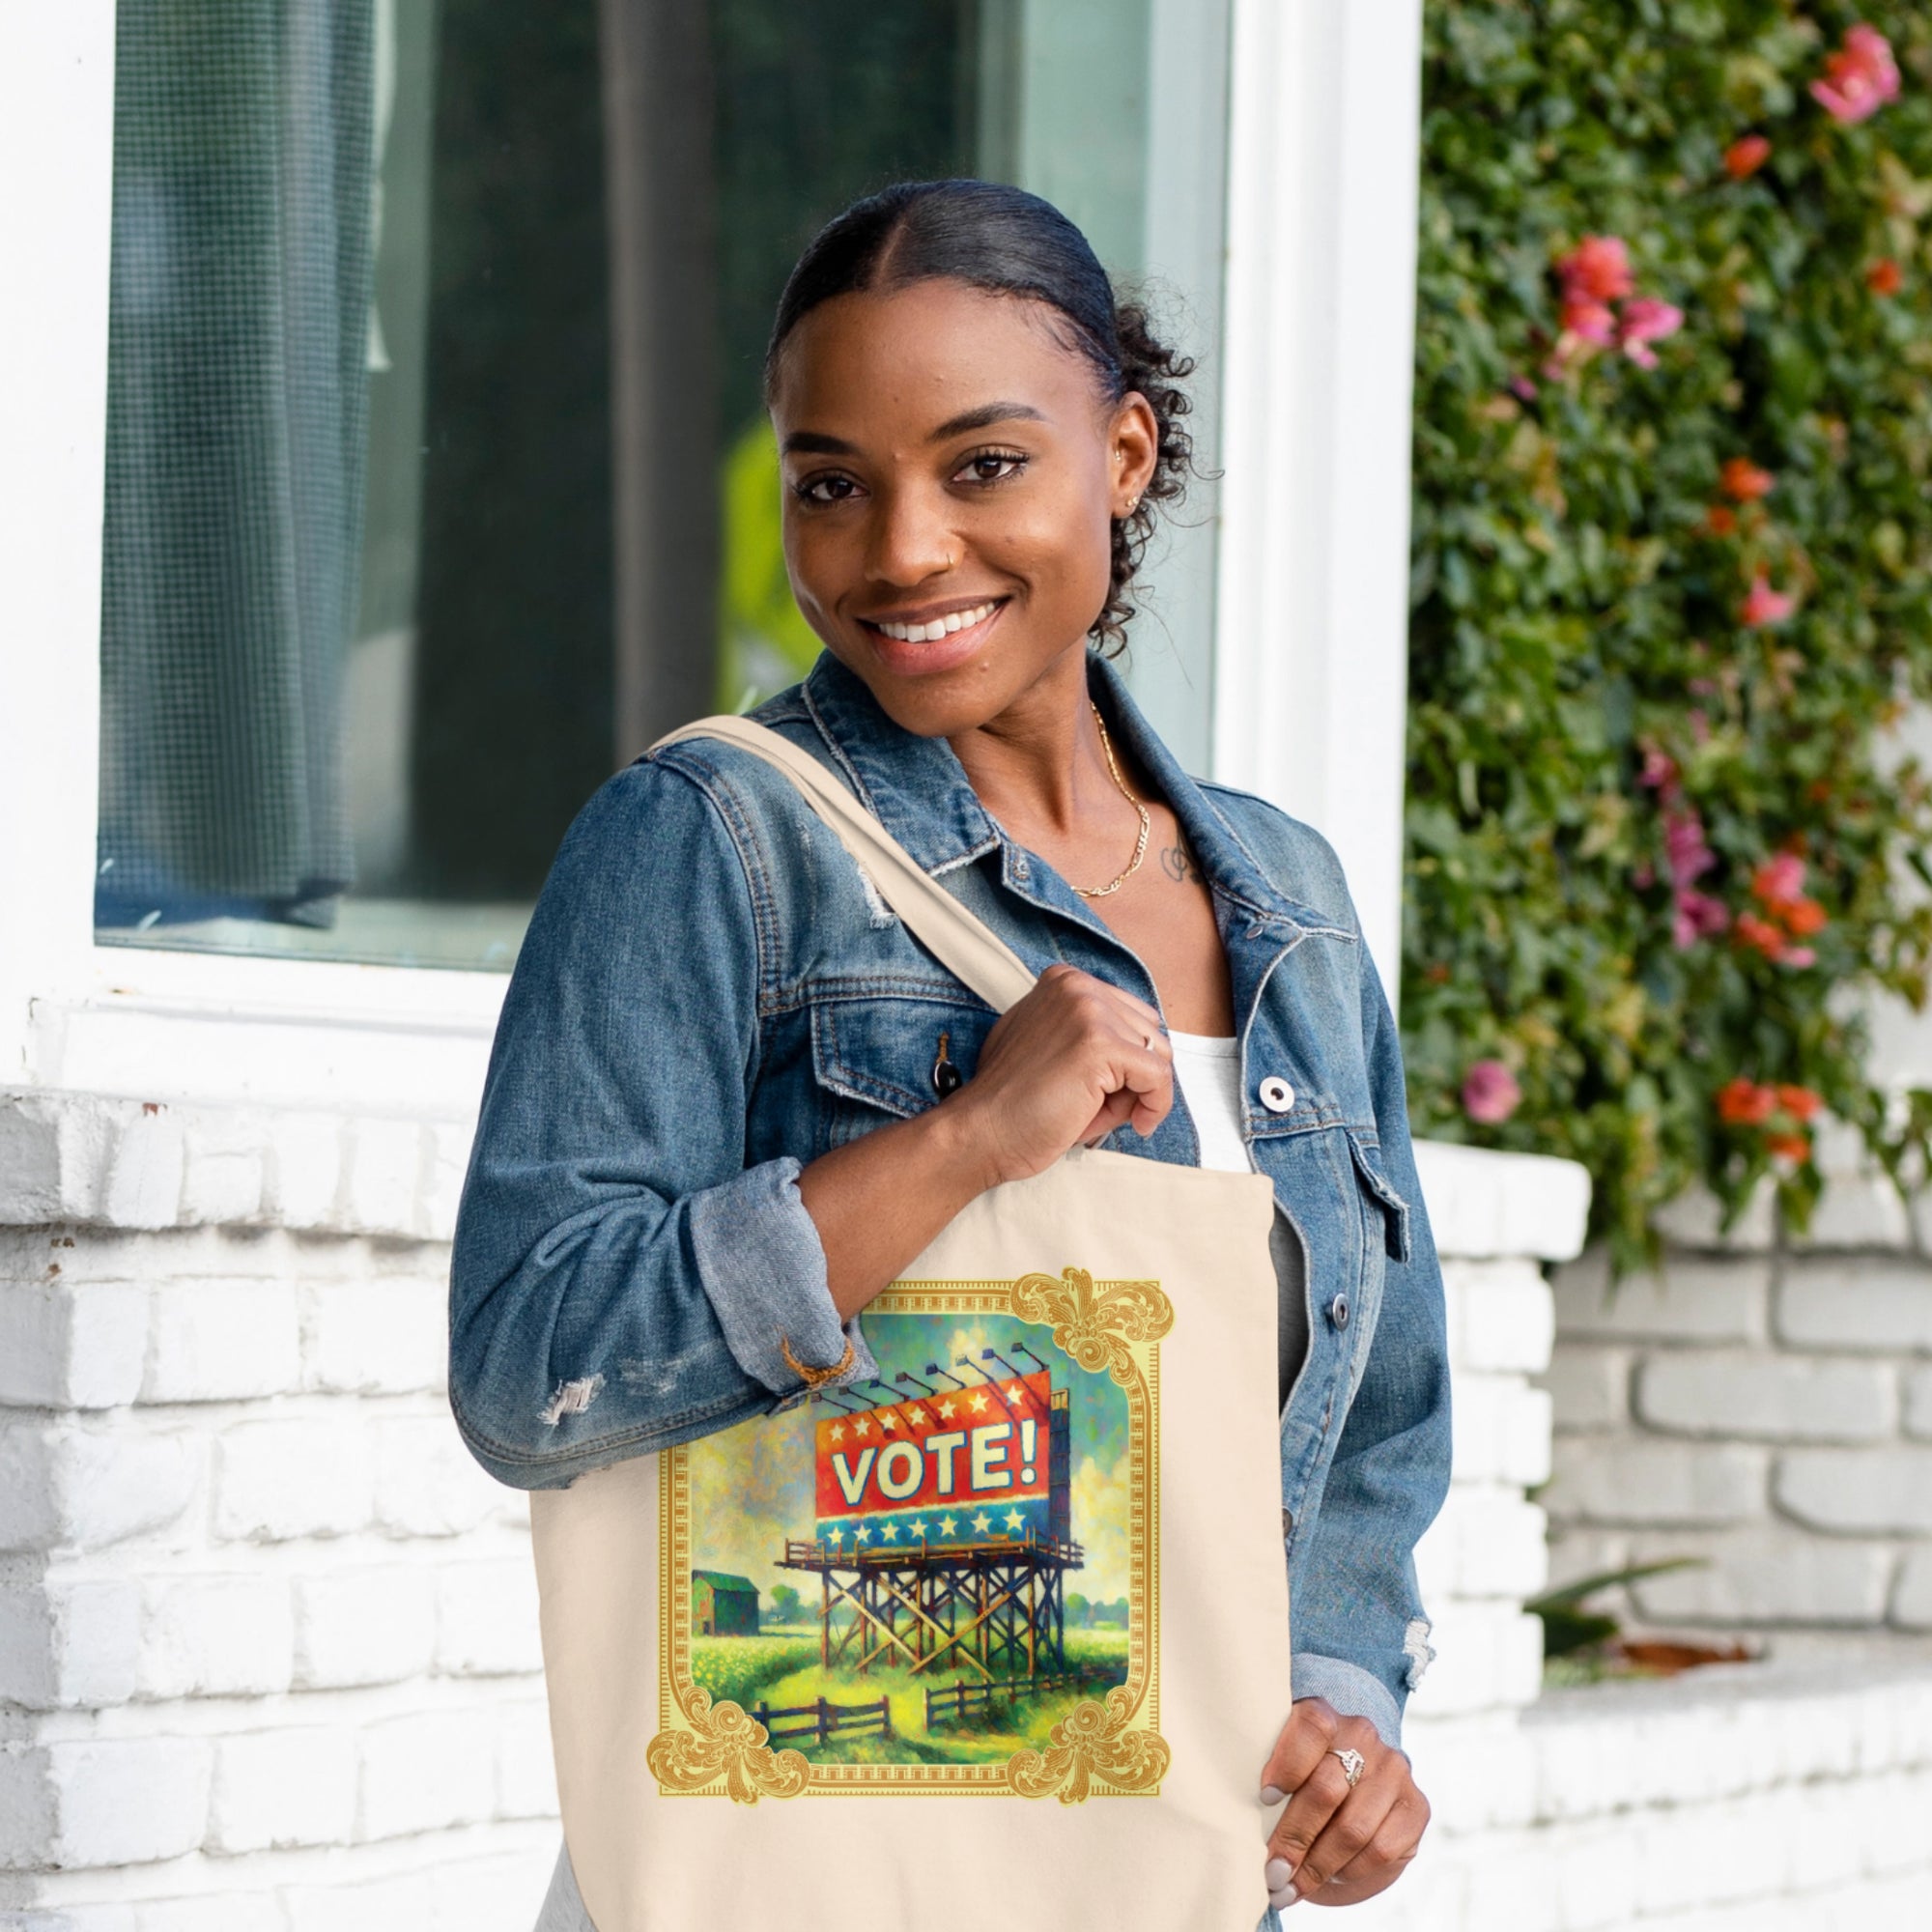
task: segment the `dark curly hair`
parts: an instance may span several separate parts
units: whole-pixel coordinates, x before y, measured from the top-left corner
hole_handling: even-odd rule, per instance
[[[1121,298],[1079,229],[1048,202],[1020,188],[970,179],[901,183],[855,202],[818,232],[792,270],[781,298],[763,368],[767,402],[772,398],[781,347],[801,320],[816,306],[844,294],[941,278],[1049,305],[1063,320],[1068,344],[1092,363],[1109,402],[1138,391],[1153,411],[1158,438],[1154,471],[1133,513],[1113,523],[1109,595],[1089,633],[1109,653],[1122,649],[1135,608],[1125,596],[1151,536],[1157,508],[1181,497],[1192,462],[1192,441],[1181,421],[1192,406],[1181,384],[1196,365],[1159,341],[1144,304]]]

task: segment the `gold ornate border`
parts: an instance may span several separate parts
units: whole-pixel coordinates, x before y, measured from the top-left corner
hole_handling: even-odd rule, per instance
[[[765,1729],[733,1701],[717,1702],[691,1679],[691,1592],[673,1582],[688,1574],[692,1524],[688,1444],[660,1456],[660,1727],[645,1753],[662,1794],[725,1797],[749,1804],[763,1797],[863,1794],[1054,1797],[1070,1804],[1095,1795],[1156,1795],[1171,1757],[1158,1730],[1159,1587],[1159,1341],[1173,1328],[1174,1306],[1155,1282],[1095,1280],[1085,1270],[1068,1267],[1058,1277],[1037,1273],[1009,1281],[900,1282],[872,1304],[880,1314],[1000,1314],[1052,1328],[1054,1342],[1079,1369],[1110,1377],[1127,1396],[1129,1462],[1128,1676],[1101,1700],[1086,1699],[1051,1729],[1044,1751],[1024,1747],[1003,1765],[819,1765],[795,1749],[772,1749]]]

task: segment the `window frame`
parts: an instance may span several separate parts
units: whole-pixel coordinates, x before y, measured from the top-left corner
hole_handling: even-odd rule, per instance
[[[0,356],[35,380],[0,388],[0,575],[6,600],[0,654],[0,1087],[75,1087],[94,1092],[462,1115],[473,1108],[507,974],[97,945],[92,903],[99,769],[99,673],[112,161],[114,0],[72,0],[0,15],[0,158],[32,191],[0,197],[0,243],[30,298],[0,305]],[[1420,0],[1353,0],[1348,9],[1279,9],[1272,0],[1233,0],[1226,137],[1227,194],[1211,769],[1320,826],[1342,853],[1378,962],[1393,986],[1398,955]]]

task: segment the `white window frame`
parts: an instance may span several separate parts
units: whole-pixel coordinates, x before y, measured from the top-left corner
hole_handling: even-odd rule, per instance
[[[99,758],[99,662],[112,145],[114,0],[67,0],[0,14],[0,254],[10,270],[0,313],[0,1084],[173,1098],[270,1102],[459,1116],[472,1109],[505,975],[97,945],[92,924]],[[1420,0],[1234,1],[1213,760],[1217,776],[1253,788],[1319,826],[1342,852],[1375,953],[1392,986],[1398,952],[1407,562],[1408,439]]]

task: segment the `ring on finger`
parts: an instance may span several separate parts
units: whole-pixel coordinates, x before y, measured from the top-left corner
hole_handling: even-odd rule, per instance
[[[1325,1753],[1336,1757],[1340,1760],[1348,1785],[1351,1791],[1356,1787],[1365,1769],[1366,1761],[1361,1753],[1351,1748],[1336,1748]]]

